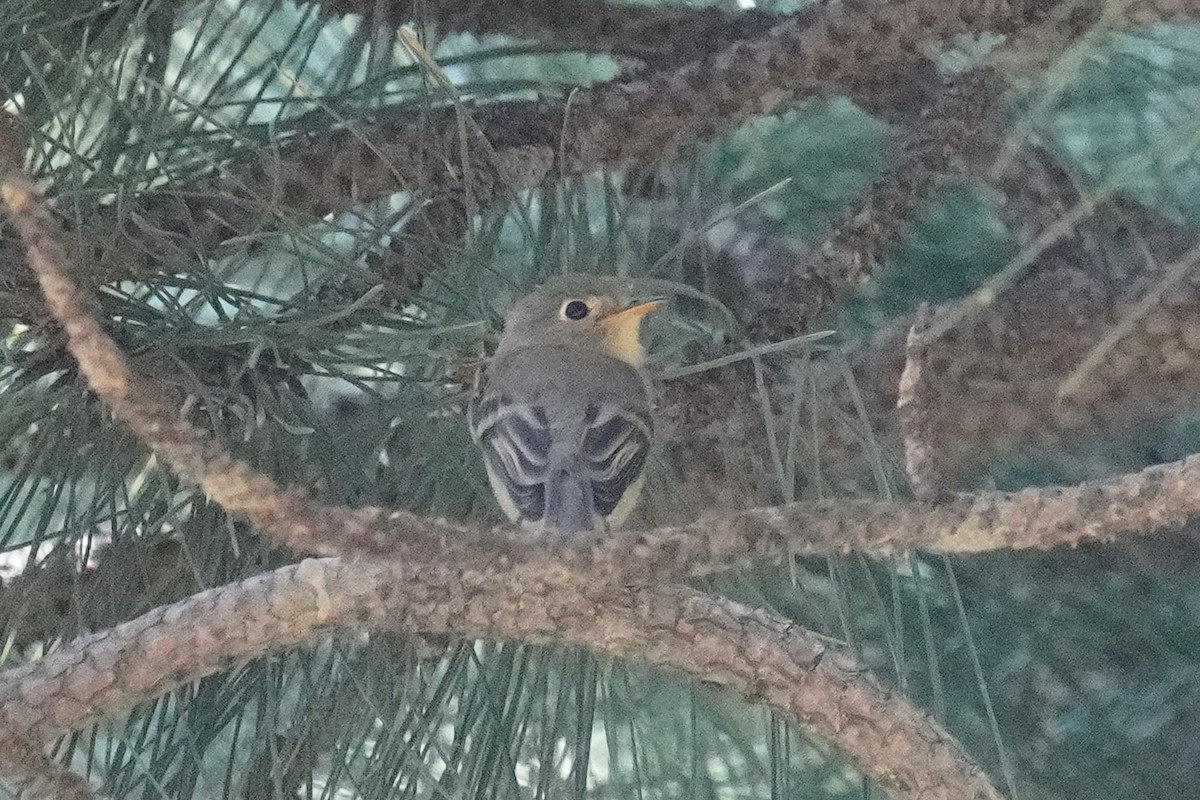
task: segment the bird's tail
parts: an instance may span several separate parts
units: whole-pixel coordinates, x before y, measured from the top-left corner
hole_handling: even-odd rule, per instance
[[[566,535],[583,532],[591,532],[595,529],[594,504],[591,482],[568,469],[561,468],[551,472],[546,481],[545,488],[545,511],[542,522],[548,532]]]

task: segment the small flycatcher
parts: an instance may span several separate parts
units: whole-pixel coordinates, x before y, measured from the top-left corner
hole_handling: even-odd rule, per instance
[[[630,281],[590,276],[556,278],[517,303],[506,316],[503,333],[480,390],[471,405],[469,419],[473,437],[482,450],[491,487],[507,517],[528,527],[562,535],[610,529],[620,525],[637,503],[653,436],[648,383],[641,368],[644,358],[639,329],[644,315],[662,305],[658,299],[635,302]]]

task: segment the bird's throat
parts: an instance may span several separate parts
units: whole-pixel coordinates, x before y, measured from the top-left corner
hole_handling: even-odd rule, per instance
[[[614,319],[606,326],[605,335],[605,344],[610,354],[619,359],[635,367],[641,367],[644,361],[645,353],[640,341],[640,329],[641,317],[625,319]]]

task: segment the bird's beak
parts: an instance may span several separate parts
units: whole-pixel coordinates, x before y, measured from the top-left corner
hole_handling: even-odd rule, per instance
[[[660,307],[664,302],[662,298],[655,298],[614,312],[605,317],[602,321],[607,325],[617,325],[638,319]]]

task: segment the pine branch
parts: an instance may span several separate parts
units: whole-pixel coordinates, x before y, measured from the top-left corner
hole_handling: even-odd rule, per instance
[[[459,0],[428,2],[417,0],[391,0],[382,3],[371,0],[320,0],[319,5],[330,15],[358,14],[369,24],[396,27],[411,21],[430,23],[440,32],[459,31],[480,35],[501,34],[545,41],[564,48],[629,57],[657,66],[694,61],[735,41],[760,36],[781,19],[779,15],[756,10],[731,12],[716,8],[655,7],[585,0]]]
[[[1194,269],[1194,231],[1159,220],[1134,204],[1119,202],[1102,210],[1073,237],[1037,260],[1034,273],[1019,281],[973,319],[932,343],[921,341],[921,383],[908,386],[900,421],[905,425],[918,424],[925,464],[936,466],[936,492],[963,487],[980,466],[998,454],[1063,447],[1099,431],[1126,433],[1195,410],[1200,381],[1200,319],[1195,312],[1200,292]],[[872,407],[891,418],[905,345],[898,329],[860,356],[859,374],[871,375]],[[1091,232],[1104,228],[1122,233],[1103,258],[1084,249]],[[908,366],[915,364],[910,341]],[[1120,264],[1120,271],[1106,269],[1106,264]]]
[[[939,183],[956,177],[995,183],[1004,200],[1001,211],[1020,234],[1044,229],[1055,221],[1076,192],[1047,153],[1020,150],[1009,169],[998,178],[991,174],[998,153],[1005,151],[1009,125],[1003,114],[1005,83],[992,69],[979,69],[946,81],[932,71],[915,70],[909,81],[910,104],[892,108],[887,118],[904,131],[897,155],[889,161],[864,200],[856,204],[839,227],[805,258],[785,257],[775,279],[755,286],[754,313],[748,332],[753,341],[783,341],[814,329],[844,295],[846,289],[872,280]],[[674,442],[693,444],[673,460],[681,464],[702,465],[712,461],[698,452],[711,445],[708,428],[761,429],[761,413],[756,403],[718,402],[713,398],[738,398],[747,373],[731,369],[705,373],[688,382],[671,382],[664,392],[663,414],[675,422]],[[895,428],[899,370],[904,361],[902,336],[892,336],[874,350],[858,356],[863,365],[855,371],[876,431],[889,432]],[[957,402],[953,412],[935,415],[923,404],[928,435],[963,452],[979,453],[981,441],[954,426],[963,419],[991,418],[998,429],[1005,419],[963,386],[946,394]],[[949,447],[931,447],[935,442],[926,440],[926,464],[952,475],[955,458]],[[1078,253],[1083,245],[1077,236],[1066,236],[1055,254],[1069,250],[1078,264],[1094,260],[1091,253]],[[820,449],[840,467],[853,459],[829,455],[848,449],[835,432]],[[940,353],[937,364],[970,373],[970,365]],[[855,400],[848,389],[840,388],[839,404],[853,417]],[[736,436],[723,443],[722,453],[742,446]],[[1009,381],[1020,384],[1029,371],[1014,370]],[[977,364],[992,363],[989,353],[980,353]],[[726,463],[717,463],[714,474],[724,476]],[[948,477],[942,490],[960,485]],[[998,322],[990,316],[985,329],[994,329]],[[949,424],[944,437],[938,425]],[[1072,341],[1056,332],[1057,341]],[[1036,354],[1043,351],[1027,348],[1023,352]]]
[[[913,214],[927,199],[933,186],[950,175],[974,172],[984,166],[988,154],[994,154],[1003,140],[1002,119],[997,119],[1003,87],[991,71],[981,70],[948,82],[926,73],[911,86],[912,94],[925,99],[905,109],[893,108],[892,117],[907,128],[898,155],[877,179],[868,196],[824,243],[814,249],[813,257],[800,263],[777,285],[763,287],[752,333],[755,339],[766,341],[788,339],[811,330],[820,316],[828,311],[845,288],[865,281],[877,274],[883,255],[908,227]]]
[[[837,747],[895,798],[1000,798],[999,794],[944,729],[906,700],[882,688],[857,665],[787,620],[683,588],[628,590],[567,569],[481,574],[448,562],[405,564],[393,560],[310,560],[197,595],[111,629],[72,642],[36,662],[0,673],[0,753],[17,732],[45,740],[78,728],[97,715],[112,713],[245,660],[313,642],[334,630],[390,629],[538,643],[565,643],[607,655],[640,661],[720,686],[789,716]]]
[[[1200,511],[1199,459],[1188,460],[1080,487],[1008,494],[994,493],[965,497],[941,505],[860,503],[802,504],[776,509],[761,509],[715,517],[693,525],[637,534],[618,534],[585,550],[584,561],[605,565],[608,574],[621,574],[632,552],[649,575],[679,574],[707,566],[727,569],[740,559],[780,560],[789,554],[852,548],[871,551],[931,548],[953,553],[1002,548],[1045,547],[1181,525]],[[60,267],[64,255],[45,228],[51,219],[39,214],[28,187],[10,174],[3,185],[16,224],[26,238],[49,302],[71,338],[71,348],[96,392],[147,442],[230,511],[243,514],[281,543],[300,552],[334,553],[399,551],[400,555],[474,551],[476,561],[487,549],[482,532],[426,521],[404,512],[323,507],[294,490],[284,491],[269,478],[234,459],[202,433],[181,420],[131,370],[90,313],[85,299]],[[509,544],[520,548],[518,536]]]
[[[1097,18],[1098,4],[965,0],[904,0],[875,6],[835,4],[794,14],[752,39],[739,39],[703,58],[574,95],[568,120],[562,103],[500,103],[475,112],[478,130],[461,153],[457,112],[448,109],[416,125],[356,125],[353,131],[313,134],[168,191],[148,192],[118,213],[101,209],[75,236],[79,260],[95,265],[96,282],[151,272],[174,259],[214,252],[230,239],[278,227],[281,218],[313,219],[402,190],[418,192],[446,210],[429,224],[435,238],[454,240],[465,224],[464,194],[467,181],[478,209],[493,207],[553,173],[571,174],[666,157],[677,147],[697,142],[752,115],[773,113],[795,98],[811,94],[846,93],[870,110],[885,111],[910,103],[906,75],[924,60],[920,44],[983,31],[1011,33],[1044,23],[1084,30]],[[1148,0],[1130,5],[1123,21],[1132,24],[1197,18],[1200,8],[1186,0]],[[0,311],[20,318],[29,317],[30,280],[18,275],[0,302]],[[452,5],[447,14],[483,24],[484,13],[469,4]],[[20,250],[0,243],[0,259],[20,264]],[[506,6],[513,21],[520,17],[522,2]],[[420,276],[387,274],[409,285]],[[397,3],[395,13],[405,16],[406,3]]]
[[[278,227],[280,218],[313,219],[402,190],[461,206],[468,182],[476,209],[487,209],[540,182],[547,174],[572,174],[669,157],[678,147],[691,145],[752,116],[774,113],[799,96],[846,93],[868,109],[890,108],[908,102],[906,75],[924,60],[921,43],[989,30],[1007,34],[1052,18],[1064,3],[972,0],[901,0],[869,6],[835,4],[787,17],[756,39],[740,40],[702,59],[573,94],[569,106],[562,102],[496,104],[474,111],[466,153],[462,151],[460,121],[456,109],[441,110],[418,124],[359,124],[349,131],[304,135],[269,152],[164,192],[146,193],[118,219],[114,211],[98,213],[73,239],[83,244],[79,260],[98,265],[100,281],[118,274],[146,274],[171,258],[211,252],[232,238]],[[1070,24],[1086,28],[1096,13],[1074,13]],[[1176,13],[1192,13],[1190,5]]]

